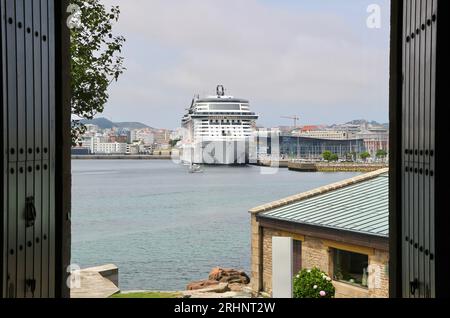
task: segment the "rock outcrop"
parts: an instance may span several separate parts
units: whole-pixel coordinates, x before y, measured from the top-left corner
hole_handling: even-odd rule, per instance
[[[221,268],[217,267],[219,268],[215,268],[210,272],[209,276],[209,280],[212,281],[225,282],[231,284],[248,284],[250,283],[250,279],[246,273],[245,272],[233,269],[225,269]]]
[[[214,268],[210,273],[207,280],[196,281],[187,285],[186,289],[187,291],[183,292],[184,297],[193,298],[244,298],[251,297],[251,289],[249,285],[250,279],[245,272],[233,269]]]

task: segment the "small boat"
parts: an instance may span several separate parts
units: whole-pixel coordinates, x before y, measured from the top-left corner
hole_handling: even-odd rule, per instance
[[[202,166],[195,164],[191,164],[193,165],[190,165],[189,169],[189,173],[201,173],[205,171],[200,167]]]

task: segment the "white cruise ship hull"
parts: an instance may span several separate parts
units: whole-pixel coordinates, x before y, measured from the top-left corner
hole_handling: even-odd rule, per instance
[[[231,141],[203,141],[183,146],[181,158],[183,162],[195,164],[218,165],[245,165],[249,163],[249,142],[246,140],[240,140],[238,141],[235,140]]]

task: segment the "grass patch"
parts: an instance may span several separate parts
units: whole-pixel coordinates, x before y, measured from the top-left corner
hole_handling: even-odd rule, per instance
[[[112,296],[109,298],[156,298],[178,298],[182,296],[180,293],[171,293],[151,292],[138,292],[134,293],[120,293]]]

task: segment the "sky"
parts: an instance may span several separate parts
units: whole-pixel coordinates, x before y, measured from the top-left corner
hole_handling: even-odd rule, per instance
[[[294,124],[282,116],[300,116],[300,124],[326,124],[341,123],[356,119],[365,119],[388,123],[389,35],[389,0],[101,0],[107,5],[119,5],[121,9],[120,21],[114,26],[114,33],[127,37],[123,52],[127,69],[119,81],[110,86],[110,98],[102,116],[115,121],[140,121],[153,127],[174,129],[180,126],[181,118],[195,94],[213,95],[218,84],[224,85],[228,95],[250,100],[252,110],[259,115],[258,125],[268,127]],[[373,12],[366,12],[372,3],[381,7],[379,28],[368,28],[367,21]]]

